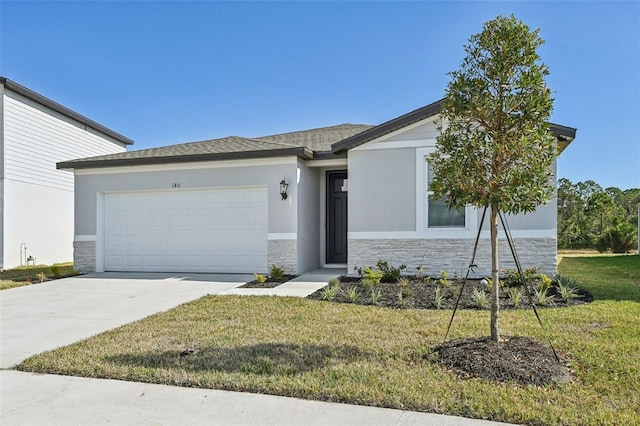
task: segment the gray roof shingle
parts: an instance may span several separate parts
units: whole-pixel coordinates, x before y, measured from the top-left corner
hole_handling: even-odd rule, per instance
[[[334,126],[252,138],[233,136],[208,140],[106,155],[65,161],[57,164],[58,169],[71,169],[136,165],[222,160],[248,158],[260,158],[280,156],[296,156],[306,159],[313,159],[314,151],[321,152],[331,152],[331,145],[343,139],[354,135],[373,126],[369,125],[342,124]]]
[[[293,146],[304,146],[316,152],[330,152],[332,144],[360,133],[374,127],[373,125],[351,124],[347,124],[338,125],[320,128],[259,137],[258,139],[276,143],[281,143]]]

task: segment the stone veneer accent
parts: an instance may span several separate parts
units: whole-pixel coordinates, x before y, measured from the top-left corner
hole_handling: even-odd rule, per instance
[[[82,273],[91,273],[96,271],[96,241],[73,241],[74,253],[74,269],[75,269]]]
[[[297,240],[293,239],[289,240],[268,240],[268,268],[270,269],[273,264],[284,269],[284,273],[293,275],[298,273],[297,268]]]
[[[375,266],[378,260],[388,261],[396,267],[404,263],[408,266],[404,273],[412,275],[416,273],[416,268],[420,265],[424,265],[424,275],[440,276],[440,271],[445,269],[451,277],[456,273],[463,276],[466,274],[473,250],[474,239],[348,239],[348,275],[355,275],[354,267]],[[514,245],[523,268],[531,267],[539,267],[541,272],[553,277],[557,271],[557,242],[555,238],[514,238]],[[490,239],[480,239],[475,262],[475,274],[469,274],[474,278],[491,276],[491,250]],[[501,271],[506,268],[515,269],[515,264],[506,240],[499,239],[499,265]]]

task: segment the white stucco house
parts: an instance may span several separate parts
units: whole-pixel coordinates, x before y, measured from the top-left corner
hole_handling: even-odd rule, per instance
[[[231,137],[60,162],[57,168],[75,171],[75,267],[84,271],[247,272],[267,272],[269,265],[283,266],[288,273],[301,273],[320,267],[347,267],[351,274],[355,266],[374,266],[379,259],[408,266],[408,273],[422,264],[426,273],[438,275],[443,268],[451,274],[466,272],[482,212],[470,206],[462,212],[448,211],[439,200],[430,198],[428,154],[435,149],[441,100],[376,126],[348,124],[255,138]],[[544,273],[556,272],[556,204],[554,200],[532,213],[508,218],[524,266],[539,266]],[[489,230],[483,231],[476,272],[480,275],[490,274]],[[551,124],[560,152],[575,138],[576,129]],[[503,263],[508,268],[508,252],[504,246]],[[281,190],[283,180],[287,189],[284,196]]]
[[[74,211],[74,176],[71,172],[56,169],[56,163],[74,158],[110,154],[125,151],[127,145],[133,144],[131,140],[5,77],[0,78],[0,270],[31,263],[46,264],[71,261],[73,257]]]

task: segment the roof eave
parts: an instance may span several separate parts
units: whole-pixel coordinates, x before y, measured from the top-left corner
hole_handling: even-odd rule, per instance
[[[80,169],[103,168],[132,166],[169,164],[232,160],[295,156],[305,160],[313,159],[313,152],[305,147],[299,147],[297,148],[288,148],[272,150],[264,150],[237,152],[219,153],[212,153],[139,158],[128,158],[104,160],[75,160],[57,163],[56,169]]]
[[[333,154],[339,154],[407,126],[414,123],[435,115],[439,114],[444,98],[433,103],[393,119],[353,136],[336,143],[331,146]]]
[[[441,99],[433,103],[386,122],[380,125],[364,131],[358,134],[331,145],[333,154],[340,154],[363,144],[379,138],[414,123],[421,121],[438,114],[441,110],[444,99]],[[562,152],[575,138],[577,129],[552,123],[549,123],[549,127],[558,142],[558,154]]]
[[[4,77],[0,77],[0,83],[7,89],[14,92],[63,115],[79,122],[93,129],[111,137],[126,145],[132,145],[134,141],[117,132],[110,129],[90,119],[67,108],[60,104],[37,93],[11,80]]]

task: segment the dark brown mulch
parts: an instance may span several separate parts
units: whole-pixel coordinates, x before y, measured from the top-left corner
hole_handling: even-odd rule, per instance
[[[423,278],[415,277],[407,277],[408,281],[405,286],[398,283],[380,283],[374,287],[374,291],[380,292],[380,296],[375,305],[382,307],[405,309],[453,309],[459,294],[463,287],[463,280],[448,280],[447,285],[440,285],[437,280],[432,280],[427,284]],[[362,286],[359,277],[341,277],[340,286],[341,290],[332,301],[340,303],[351,303],[345,293],[355,287],[359,294],[356,304],[367,305],[372,305],[371,296],[371,291]],[[579,289],[577,298],[564,301],[558,296],[556,287],[551,286],[548,291],[548,295],[552,297],[552,302],[544,306],[536,305],[540,307],[564,307],[593,302],[593,297],[586,291]],[[487,286],[480,283],[480,280],[469,280],[464,287],[458,308],[463,309],[480,309],[472,297],[474,289],[480,289],[488,292]],[[500,309],[531,308],[523,288],[521,304],[517,307],[511,302],[506,292],[508,288],[501,288],[500,297]],[[324,300],[323,288],[308,296],[309,299]],[[441,304],[437,307],[435,295],[438,285],[444,295]]]
[[[529,337],[502,337],[499,342],[492,341],[489,336],[481,338],[468,338],[446,342],[433,348],[438,361],[448,369],[463,378],[480,378],[500,382],[513,382],[524,385],[542,385],[566,383],[573,381],[574,377],[566,363],[565,355],[558,353],[561,363],[557,361],[550,346],[542,344]]]
[[[292,279],[297,277],[297,275],[285,275],[281,278],[277,279],[270,278],[272,277],[267,277],[267,281],[260,283],[256,280],[246,283],[238,288],[262,288],[267,289],[276,287]]]

